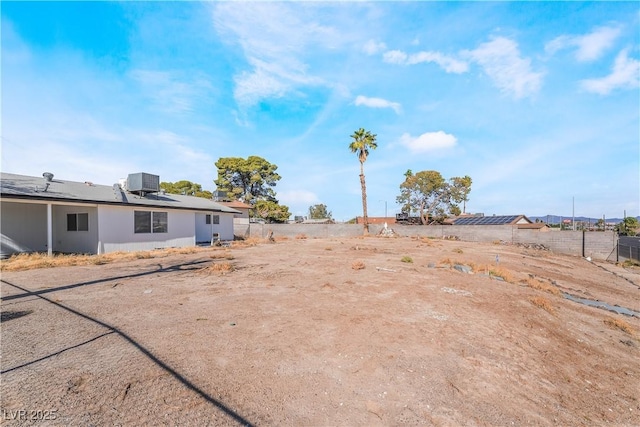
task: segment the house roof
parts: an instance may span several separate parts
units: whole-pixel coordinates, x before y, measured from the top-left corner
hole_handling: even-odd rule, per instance
[[[542,222],[537,222],[539,223],[530,223],[518,224],[518,228],[521,229],[542,229],[549,228],[548,225]]]
[[[454,220],[452,224],[455,225],[505,225],[528,224],[533,222],[523,215],[502,215],[500,216],[469,216],[459,217]]]
[[[125,206],[151,207],[236,213],[241,213],[230,207],[223,205],[212,200],[198,197],[170,194],[152,193],[142,196],[124,191],[117,183],[111,186],[94,184],[90,182],[79,182],[63,180],[54,178],[46,188],[44,178],[13,174],[2,172],[0,176],[0,195],[5,198],[65,202],[106,204]]]
[[[252,208],[252,206],[241,201],[237,200],[233,201],[223,201],[217,202],[225,206],[236,209],[248,209]]]

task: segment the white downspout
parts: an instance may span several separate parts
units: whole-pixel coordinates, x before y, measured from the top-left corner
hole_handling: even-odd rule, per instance
[[[47,246],[48,256],[52,256],[53,254],[53,250],[52,245],[53,247],[52,228],[52,204],[48,202],[47,207]]]

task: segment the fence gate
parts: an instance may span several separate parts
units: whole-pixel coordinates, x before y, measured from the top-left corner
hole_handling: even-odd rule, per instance
[[[617,253],[619,258],[632,259],[640,261],[640,237],[620,236],[618,240],[618,249]]]

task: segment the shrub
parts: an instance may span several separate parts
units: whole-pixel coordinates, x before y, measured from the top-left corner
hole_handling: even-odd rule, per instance
[[[528,300],[534,305],[538,307],[543,309],[551,314],[555,314],[555,310],[551,302],[547,299],[546,298],[537,296],[538,297],[533,297]]]
[[[365,266],[364,262],[360,261],[354,261],[351,266],[352,269],[356,270],[360,270],[365,268]]]
[[[233,267],[231,263],[227,262],[222,262],[220,263],[216,263],[210,266],[203,269],[202,271],[209,273],[212,273],[225,274],[230,272],[233,271]]]
[[[413,259],[409,256],[404,256],[401,258],[401,262],[408,263],[413,263]]]
[[[556,287],[545,282],[535,279],[528,278],[521,281],[521,282],[526,284],[531,288],[539,290],[550,293],[557,296],[561,296],[562,292]]]
[[[611,317],[607,317],[603,322],[608,326],[615,329],[618,329],[628,334],[633,335],[634,331],[632,327],[626,321],[619,319]]]
[[[489,270],[489,275],[492,276],[501,277],[504,281],[512,283],[514,279],[510,272],[502,268],[496,267],[490,267]]]

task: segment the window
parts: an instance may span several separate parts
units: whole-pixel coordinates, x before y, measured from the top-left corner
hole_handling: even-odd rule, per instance
[[[88,213],[74,213],[72,214],[67,214],[67,231],[88,231]]]
[[[220,216],[218,215],[214,215],[212,216],[213,224],[219,224],[220,222]]]
[[[151,233],[151,212],[147,211],[134,211],[134,233]]]
[[[168,233],[168,212],[139,211],[134,211],[134,233]]]
[[[167,233],[168,229],[168,212],[153,212],[153,233]]]
[[[206,225],[211,224],[211,216],[210,214],[206,214],[205,219],[205,223],[208,224]]]

